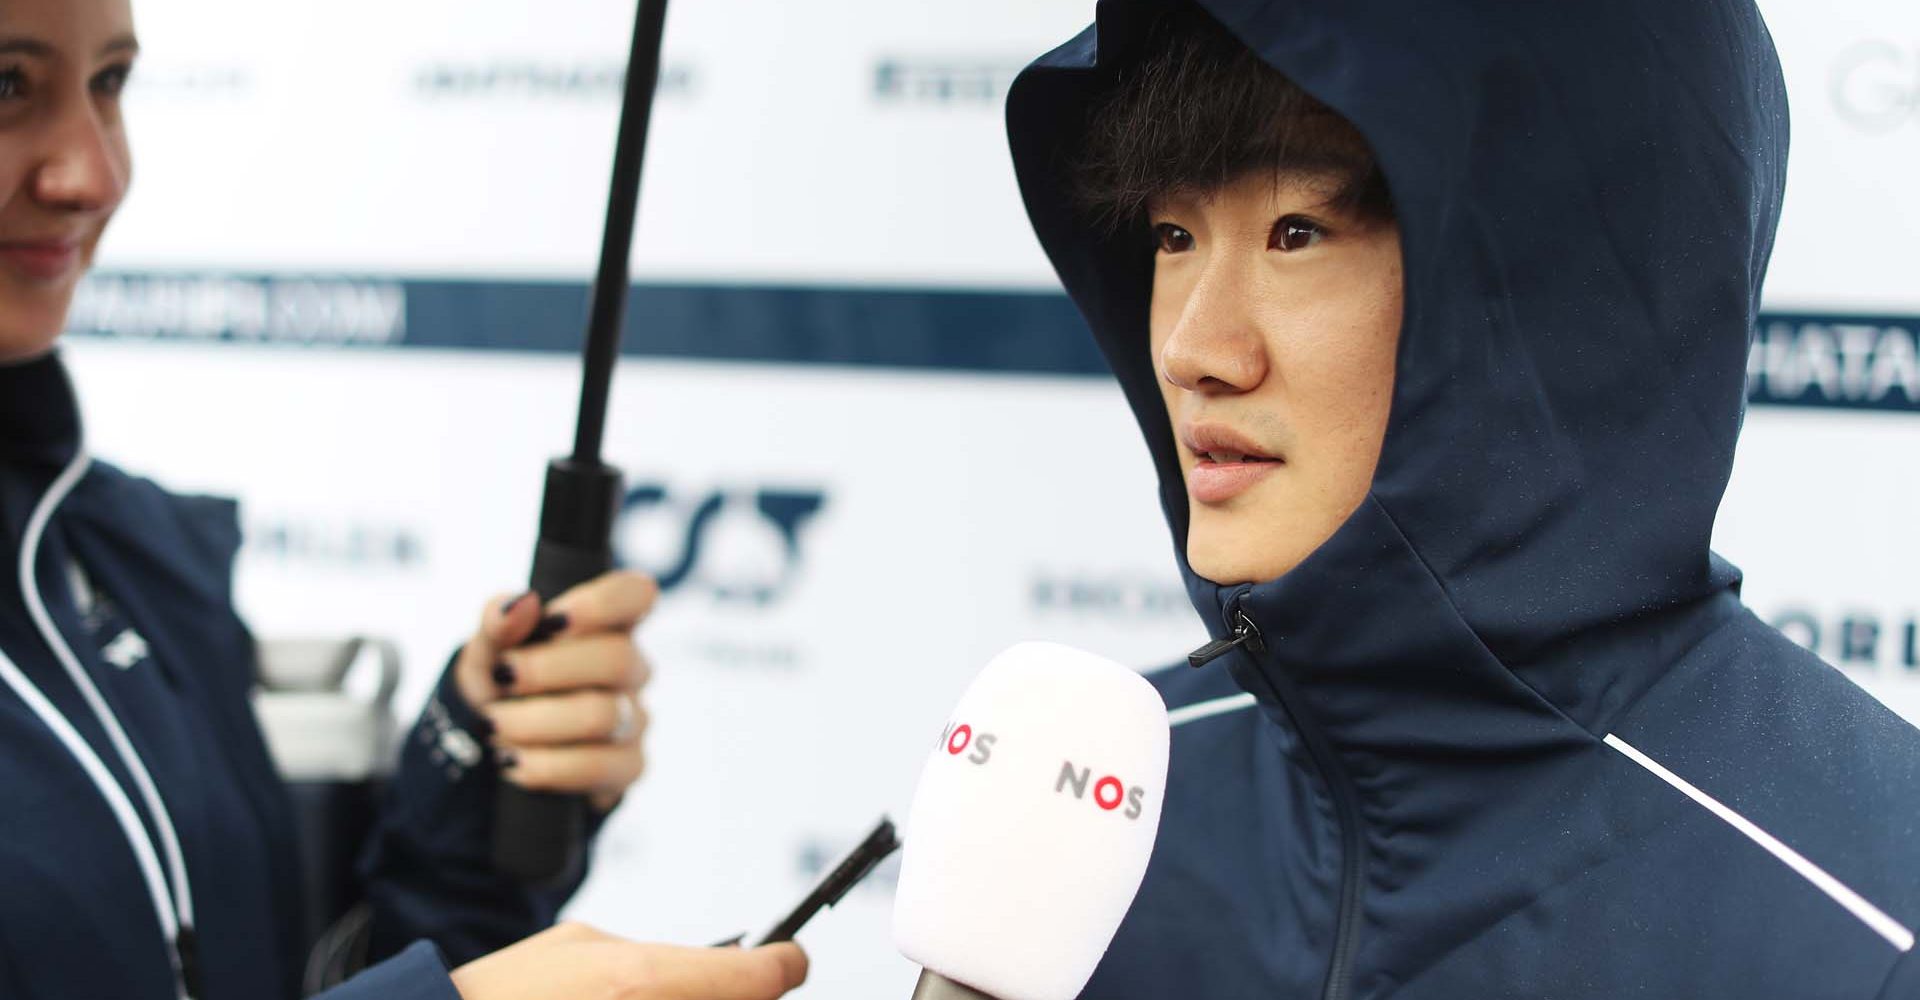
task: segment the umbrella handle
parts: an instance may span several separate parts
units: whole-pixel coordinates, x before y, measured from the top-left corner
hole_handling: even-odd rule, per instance
[[[623,494],[620,473],[604,464],[585,465],[564,457],[549,464],[538,540],[531,575],[532,586],[544,603],[574,586],[607,572],[614,564],[610,536]],[[497,870],[532,886],[564,886],[578,877],[584,858],[587,802],[580,795],[534,792],[503,781],[496,790],[491,860]]]
[[[611,531],[621,498],[620,473],[601,461],[600,455],[613,369],[617,360],[630,272],[629,261],[645,147],[659,71],[667,0],[639,0],[634,22],[600,256],[583,353],[583,375],[574,453],[549,464],[538,542],[531,576],[533,587],[545,601],[612,568]],[[581,796],[533,793],[502,782],[496,797],[492,851],[495,868],[532,885],[564,885],[577,875],[584,853],[586,802]]]

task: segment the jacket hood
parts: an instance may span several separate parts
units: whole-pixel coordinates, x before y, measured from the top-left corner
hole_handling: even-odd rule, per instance
[[[1218,636],[1234,604],[1259,610],[1279,666],[1320,673],[1434,659],[1449,649],[1489,659],[1589,727],[1650,678],[1566,667],[1651,641],[1646,628],[1737,587],[1739,573],[1708,550],[1743,414],[1747,350],[1782,196],[1789,129],[1782,77],[1767,29],[1748,0],[1505,3],[1492,0],[1440,0],[1411,7],[1386,0],[1203,0],[1201,6],[1268,63],[1354,124],[1370,143],[1391,189],[1402,240],[1406,297],[1389,425],[1370,496],[1329,541],[1287,576],[1250,586],[1222,587],[1196,576],[1180,556],[1196,607]],[[1174,444],[1146,346],[1151,259],[1143,244],[1100,227],[1073,208],[1068,173],[1089,116],[1169,5],[1163,0],[1101,0],[1094,25],[1025,70],[1009,94],[1008,125],[1022,193],[1037,234],[1123,386],[1159,470],[1161,499],[1180,552],[1189,511]],[[1355,642],[1355,627],[1384,620],[1394,618],[1388,633]]]

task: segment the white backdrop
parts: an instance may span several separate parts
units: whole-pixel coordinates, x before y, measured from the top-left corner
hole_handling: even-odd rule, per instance
[[[1013,326],[1066,315],[1020,209],[1001,131],[1000,106],[1011,73],[1091,17],[1087,0],[703,1],[673,7],[635,251],[635,279],[680,296],[635,300],[637,342],[657,328],[677,358],[628,358],[618,375],[607,449],[637,491],[618,539],[623,556],[676,582],[641,636],[657,666],[650,774],[609,825],[575,915],[630,934],[698,944],[770,922],[881,811],[903,812],[923,748],[970,675],[996,650],[1024,637],[1067,640],[1147,668],[1172,661],[1203,637],[1176,579],[1143,450],[1116,390],[1073,357],[1035,360]],[[570,443],[583,287],[595,259],[631,5],[624,0],[280,0],[169,0],[135,5],[146,56],[128,101],[139,180],[109,239],[68,344],[97,452],[177,488],[239,495],[248,531],[238,597],[261,635],[383,634],[403,642],[410,712],[487,597],[524,581],[544,462]],[[1750,602],[1913,718],[1920,718],[1915,584],[1920,303],[1912,239],[1920,230],[1920,10],[1908,0],[1767,0],[1794,103],[1791,186],[1754,371],[1755,398],[1716,543],[1747,571]],[[884,877],[808,929],[815,998],[904,996],[913,972],[890,951]],[[982,318],[959,363],[941,353],[971,315]],[[1034,428],[1074,447],[1034,447]],[[1055,321],[1062,343],[1085,334]]]

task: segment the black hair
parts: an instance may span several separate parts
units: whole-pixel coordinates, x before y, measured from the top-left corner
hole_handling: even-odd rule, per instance
[[[1149,200],[1176,192],[1209,192],[1251,173],[1267,169],[1281,175],[1325,177],[1334,183],[1330,203],[1367,221],[1390,221],[1395,217],[1386,181],[1365,139],[1349,121],[1293,83],[1196,6],[1185,3],[1157,21],[1141,57],[1120,72],[1113,88],[1091,117],[1080,159],[1073,166],[1073,190],[1080,208],[1113,230],[1141,223]]]

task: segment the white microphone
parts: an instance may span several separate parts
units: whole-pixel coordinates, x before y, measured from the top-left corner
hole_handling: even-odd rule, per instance
[[[908,820],[893,925],[896,948],[923,969],[914,1000],[1073,1000],[1086,985],[1139,889],[1157,834],[1165,788],[1169,741],[1168,713],[1158,692],[1139,674],[1102,657],[1054,643],[1017,644],[993,659],[966,691],[925,765]]]

